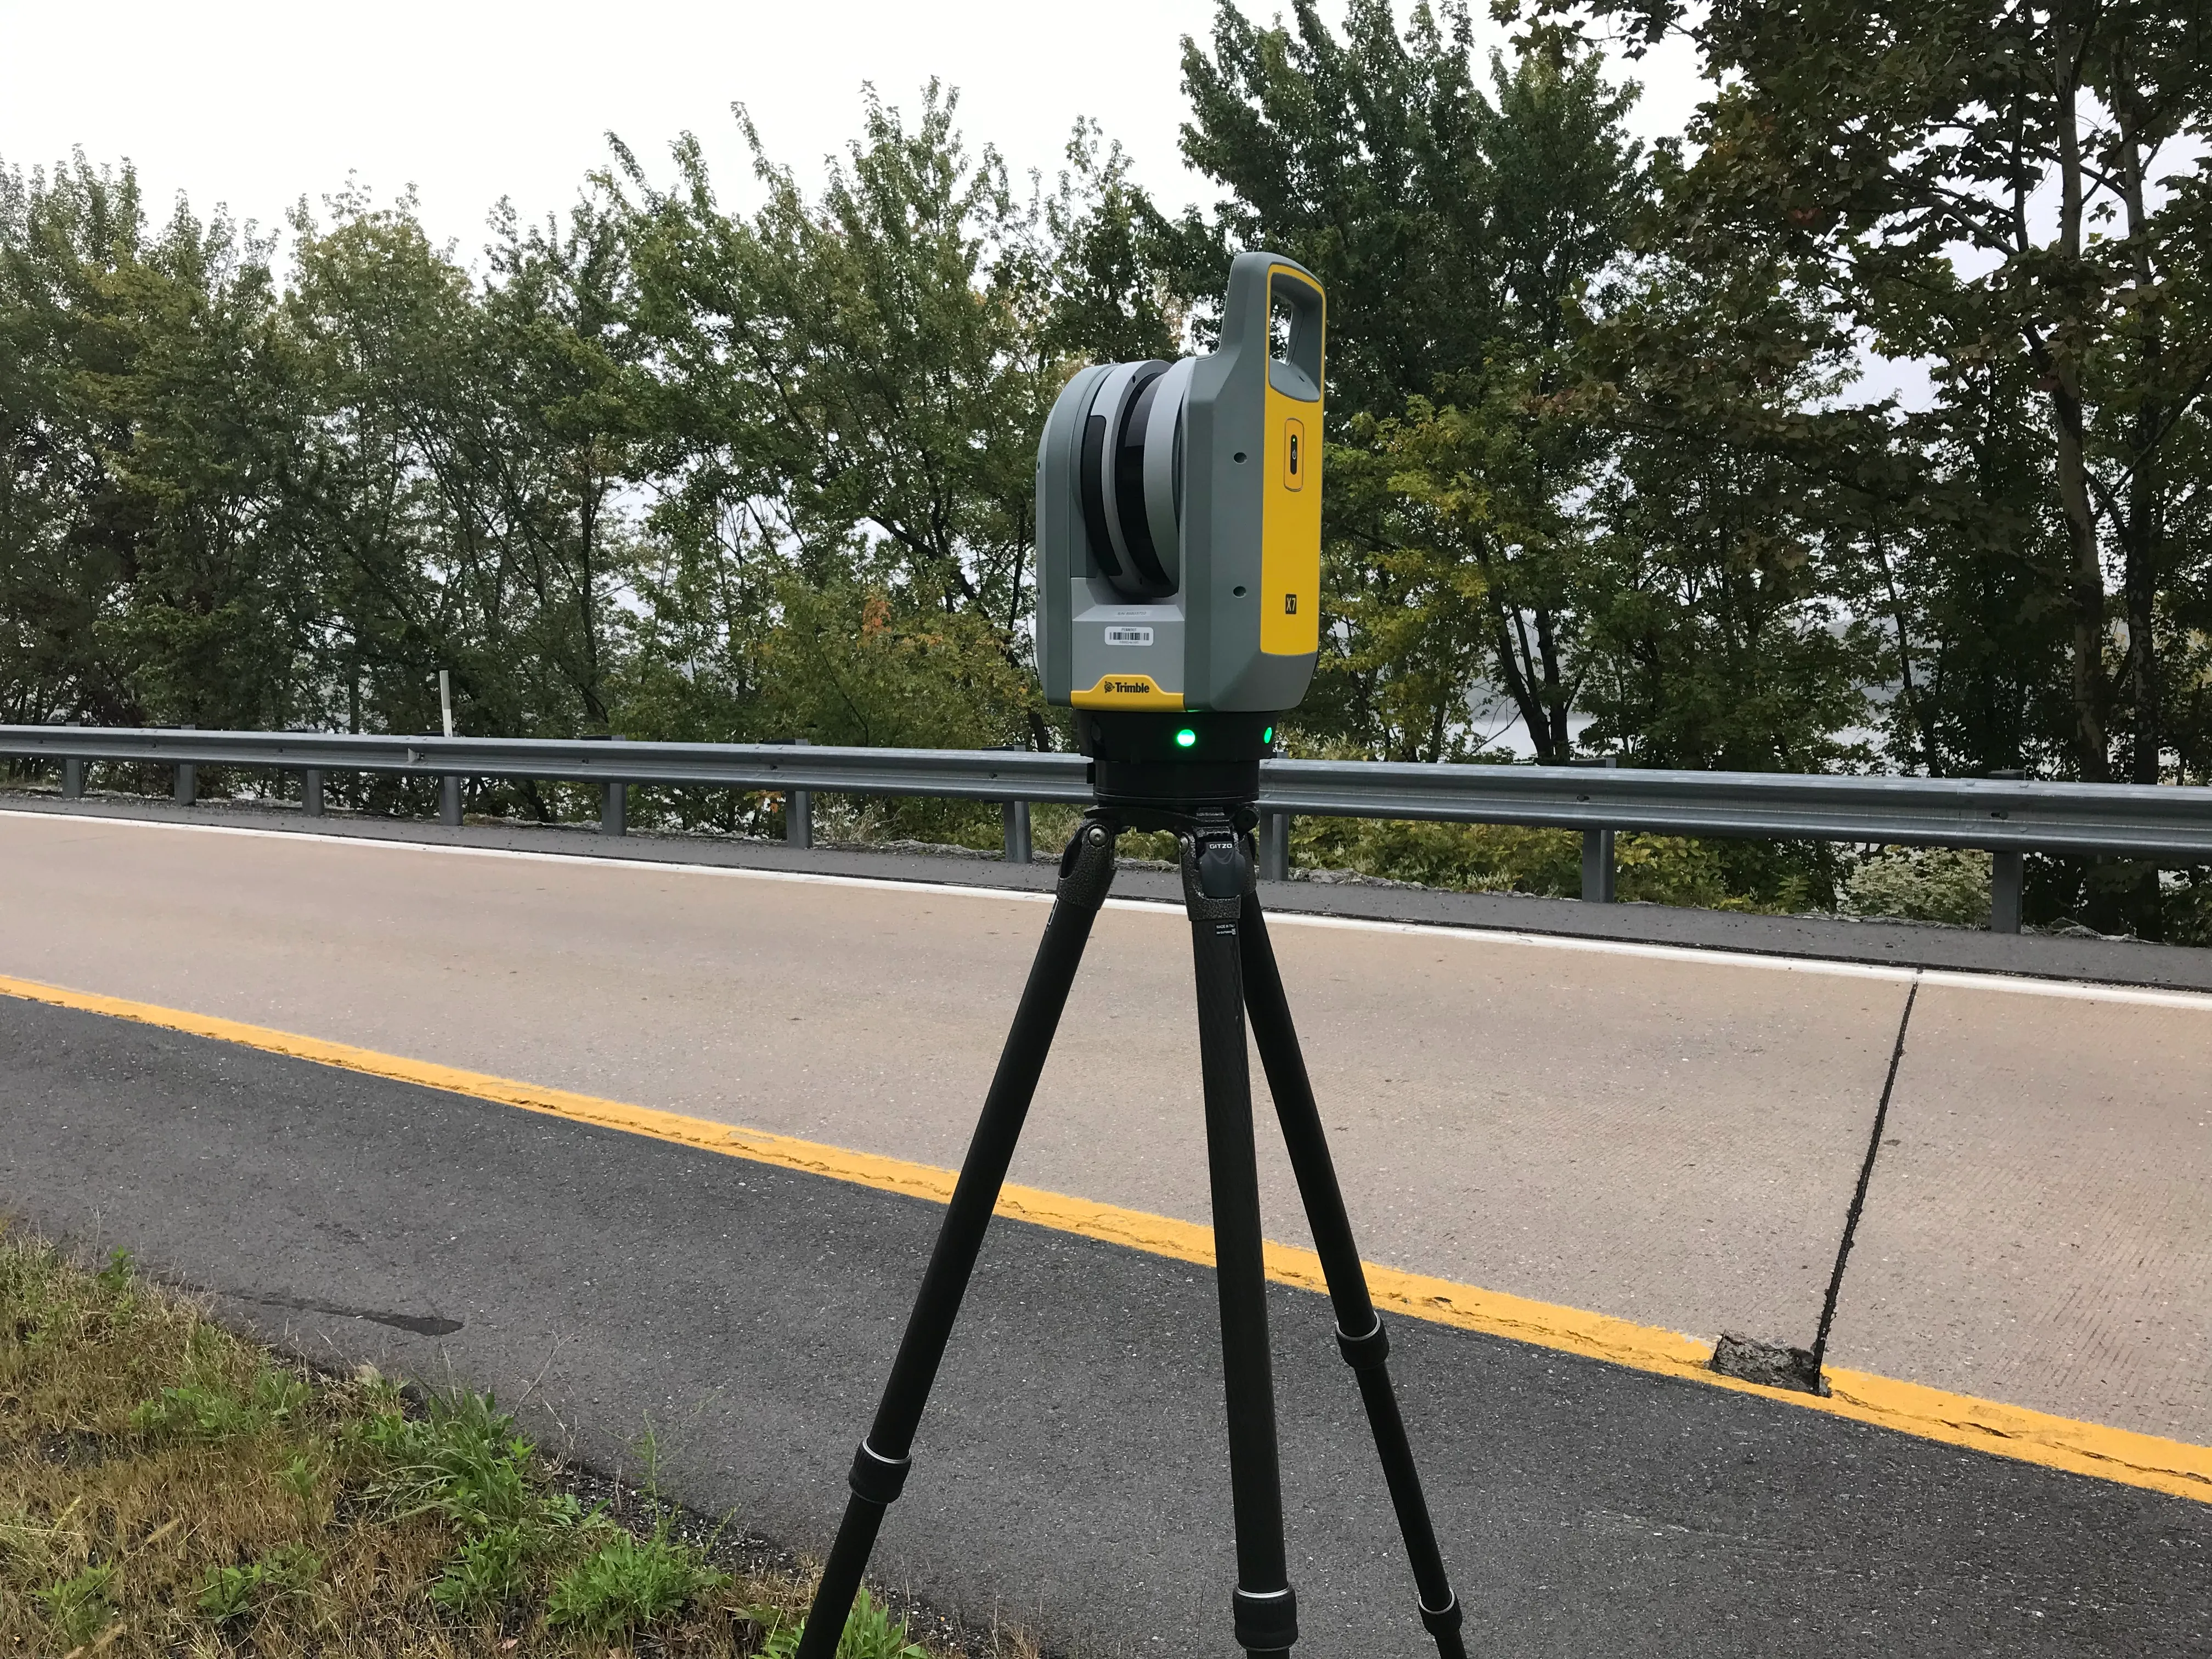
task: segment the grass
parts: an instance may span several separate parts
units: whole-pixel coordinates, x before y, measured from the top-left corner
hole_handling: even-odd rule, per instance
[[[0,1656],[264,1656],[519,1659],[538,1655],[784,1656],[794,1650],[809,1585],[799,1573],[744,1570],[719,1538],[653,1495],[586,1504],[571,1487],[590,1483],[548,1461],[489,1396],[465,1392],[415,1400],[371,1371],[337,1379],[292,1364],[213,1322],[200,1303],[149,1282],[119,1252],[95,1273],[27,1236],[0,1233]],[[865,1594],[840,1643],[840,1659],[927,1659],[962,1650],[910,1639],[906,1625]],[[1025,1641],[994,1638],[963,1650],[1035,1659]]]

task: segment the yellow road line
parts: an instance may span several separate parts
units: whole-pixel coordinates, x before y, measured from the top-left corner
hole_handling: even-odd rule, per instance
[[[1711,1370],[1711,1346],[1680,1334],[1582,1310],[1370,1264],[1366,1270],[1376,1304],[1407,1316],[1770,1399],[1936,1441],[2212,1503],[2212,1449],[2066,1418],[1862,1372],[1830,1367],[1830,1399],[1741,1382]],[[0,994],[130,1020],[938,1202],[949,1200],[956,1176],[942,1169],[427,1062],[234,1021],[0,975]],[[997,1212],[1046,1227],[1210,1267],[1213,1261],[1211,1228],[1040,1189],[1007,1185]],[[1268,1276],[1281,1284],[1325,1292],[1320,1262],[1314,1252],[1270,1243],[1265,1247]]]

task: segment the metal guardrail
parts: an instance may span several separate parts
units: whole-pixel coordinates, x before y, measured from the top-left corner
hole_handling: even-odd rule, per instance
[[[1996,855],[1992,927],[2016,931],[2024,853],[2107,854],[2178,864],[2212,863],[2212,789],[1969,779],[1281,760],[1261,766],[1262,874],[1286,875],[1287,819],[1294,815],[1517,823],[1580,829],[1585,834],[1585,897],[1612,897],[1611,835],[1620,830],[1744,838],[1805,839],[1987,848]],[[303,772],[306,811],[320,813],[323,774],[337,770],[439,777],[444,820],[459,823],[463,778],[512,775],[604,785],[603,830],[623,832],[627,785],[687,786],[785,792],[789,839],[810,843],[811,794],[907,795],[1001,802],[1009,857],[1028,858],[1030,804],[1088,801],[1087,763],[1081,756],[1005,750],[975,751],[248,732],[0,726],[0,754],[61,761],[64,796],[81,796],[88,763],[171,764],[179,801],[191,802],[202,764]]]
[[[422,776],[511,776],[567,781],[919,796],[994,800],[1087,801],[1087,763],[1081,756],[1028,752],[818,748],[793,744],[741,744],[430,737],[85,727],[0,726],[0,753],[113,762],[380,773]]]
[[[1263,766],[1262,808],[1304,815],[1384,817],[1638,830],[1680,835],[1954,846],[2001,851],[2113,854],[2190,863],[2212,861],[2212,789],[1875,775],[1720,773],[1695,771],[1282,761]]]

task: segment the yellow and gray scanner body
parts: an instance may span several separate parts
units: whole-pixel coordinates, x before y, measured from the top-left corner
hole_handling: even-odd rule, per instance
[[[1324,295],[1316,279],[1291,259],[1250,252],[1233,261],[1218,350],[1200,357],[1088,367],[1073,378],[1054,406],[1041,441],[1037,465],[1039,658],[1048,700],[1098,714],[1283,713],[1301,702],[1316,661],[1319,622]]]

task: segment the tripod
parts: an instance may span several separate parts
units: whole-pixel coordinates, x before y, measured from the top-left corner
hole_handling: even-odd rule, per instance
[[[853,1462],[850,1497],[798,1650],[798,1659],[832,1659],[888,1505],[898,1497],[910,1468],[910,1447],[1091,931],[1113,880],[1116,836],[1133,818],[1175,829],[1193,942],[1226,1400],[1237,1574],[1233,1607],[1235,1640],[1251,1656],[1287,1655],[1297,1639],[1295,1599],[1287,1577],[1244,1015],[1248,1011],[1331,1297],[1340,1351],[1355,1374],[1419,1589],[1420,1616],[1443,1659],[1465,1659],[1460,1622],[1386,1365],[1388,1341],[1367,1286],[1255,889],[1248,806],[1187,813],[1091,809],[1062,856],[1055,901],[876,1416]]]

